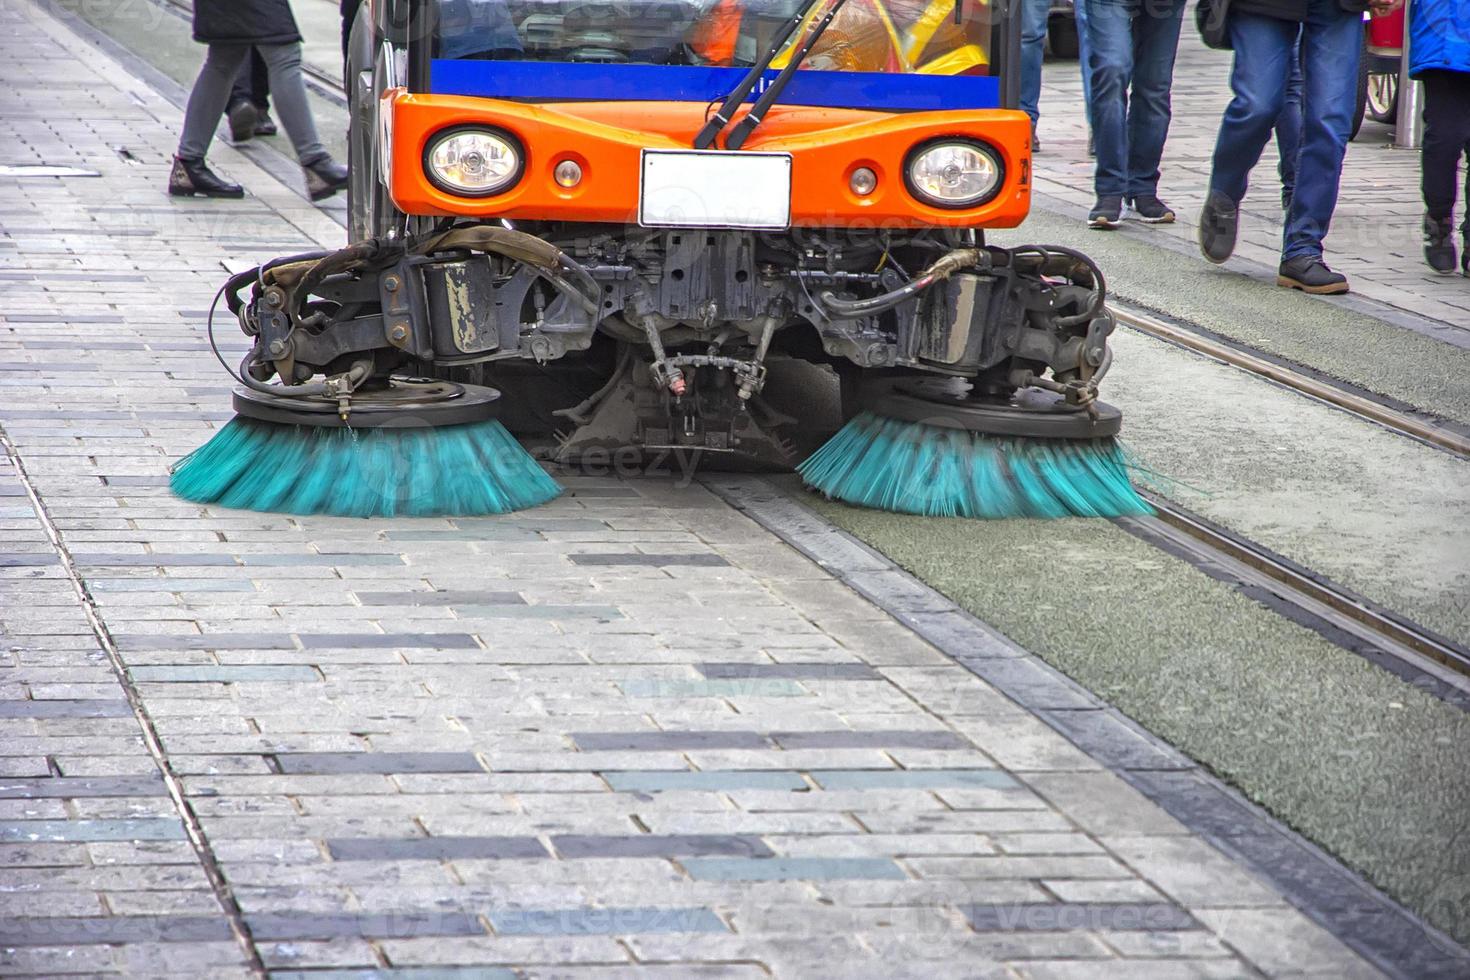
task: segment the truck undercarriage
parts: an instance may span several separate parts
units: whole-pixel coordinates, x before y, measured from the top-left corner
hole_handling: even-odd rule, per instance
[[[240,366],[240,414],[313,424],[445,424],[472,401],[485,402],[478,385],[507,390],[498,415],[522,439],[556,438],[554,455],[565,462],[629,448],[648,455],[669,450],[697,451],[707,464],[790,468],[801,456],[791,437],[801,422],[763,398],[771,364],[790,358],[829,368],[842,380],[844,416],[876,403],[931,420],[988,411],[1011,433],[1087,437],[1116,433],[1116,414],[1095,404],[1096,386],[1109,365],[1106,340],[1112,329],[1101,274],[1087,257],[1059,247],[995,248],[969,231],[876,232],[801,228],[776,233],[573,224],[445,223],[416,237],[368,239],[332,253],[287,257],[231,278],[224,295],[254,345]]]

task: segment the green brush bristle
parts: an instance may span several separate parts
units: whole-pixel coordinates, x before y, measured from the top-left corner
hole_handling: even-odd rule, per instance
[[[557,497],[562,489],[496,420],[441,427],[349,429],[276,424],[238,417],[174,468],[170,485],[177,495],[192,501],[260,511],[359,517],[458,516],[505,513],[539,505]]]
[[[797,468],[807,484],[830,498],[880,510],[928,516],[1053,518],[1067,516],[1110,517],[1151,514],[1152,510],[1131,485],[1123,452],[1114,439],[1066,440],[989,436],[957,429],[898,421],[862,412]]]

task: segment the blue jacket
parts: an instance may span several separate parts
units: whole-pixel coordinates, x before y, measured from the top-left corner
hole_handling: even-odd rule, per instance
[[[1446,70],[1470,73],[1470,0],[1410,0],[1410,73],[1415,76],[1430,70]]]

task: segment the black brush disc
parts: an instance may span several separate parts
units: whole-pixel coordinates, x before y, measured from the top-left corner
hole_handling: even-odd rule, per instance
[[[239,416],[273,423],[322,427],[383,428],[415,428],[449,426],[484,421],[495,418],[500,392],[492,388],[430,379],[394,378],[385,386],[360,389],[351,396],[348,420],[341,419],[337,400],[323,396],[296,398],[263,392],[247,387],[237,387],[233,394],[233,408]]]
[[[1122,413],[1115,407],[1100,402],[1094,403],[1096,418],[1081,406],[1068,404],[1060,394],[1035,388],[1020,389],[1008,399],[971,397],[968,386],[951,379],[903,379],[870,388],[862,397],[862,407],[872,413],[894,419],[992,435],[1048,439],[1090,439],[1116,436],[1121,429]]]

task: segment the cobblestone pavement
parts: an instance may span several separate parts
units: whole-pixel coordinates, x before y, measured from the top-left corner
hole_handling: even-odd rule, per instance
[[[1375,976],[1374,970],[1273,891],[1016,705],[702,488],[576,476],[562,501],[505,519],[384,521],[281,517],[198,507],[169,496],[166,469],[227,417],[227,385],[205,342],[202,314],[228,260],[258,258],[342,240],[339,225],[230,149],[218,145],[211,159],[252,193],[244,202],[171,201],[162,192],[177,110],[33,5],[13,0],[0,8],[0,87],[23,96],[0,107],[5,162],[66,164],[100,170],[99,178],[0,179],[0,424],[6,441],[0,495],[0,973],[316,977],[1136,977]]]
[[[1328,264],[1349,276],[1355,293],[1430,319],[1449,322],[1470,332],[1470,279],[1434,275],[1423,260],[1421,222],[1424,211],[1419,192],[1419,151],[1393,148],[1389,127],[1369,121],[1349,148],[1338,205],[1326,246]],[[1208,50],[1199,42],[1190,13],[1182,33],[1173,86],[1173,116],[1162,167],[1161,196],[1178,210],[1179,222],[1171,226],[1148,226],[1129,221],[1127,233],[1157,240],[1161,245],[1195,252],[1198,211],[1203,204],[1218,125],[1230,95],[1228,80],[1232,53]],[[1058,60],[1045,65],[1038,131],[1043,147],[1035,162],[1039,204],[1076,216],[1079,228],[1093,201],[1093,161],[1086,155],[1086,130],[1078,63]],[[1251,188],[1243,206],[1239,247],[1226,269],[1274,282],[1281,246],[1280,186],[1273,142],[1254,171]],[[1198,270],[1202,276],[1221,274],[1201,257]],[[1460,216],[1470,202],[1460,202]]]

